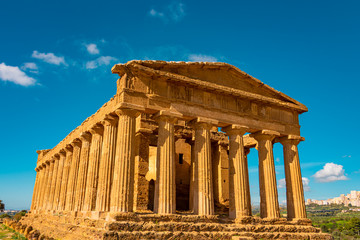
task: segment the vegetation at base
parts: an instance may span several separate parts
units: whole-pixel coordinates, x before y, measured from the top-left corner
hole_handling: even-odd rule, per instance
[[[9,213],[4,213],[0,215],[0,219],[7,218],[8,218],[18,221],[24,216],[25,216],[27,212],[26,210],[21,210],[23,211],[20,211],[16,213],[13,215],[7,214]]]
[[[0,224],[0,239],[5,240],[26,240],[25,236],[2,224]]]
[[[360,239],[360,211],[353,211],[358,208],[354,207],[335,204],[327,205],[321,205],[311,204],[307,206],[307,214],[308,218],[312,220],[313,225],[320,228],[322,232],[332,234],[335,240],[342,239],[347,240]]]

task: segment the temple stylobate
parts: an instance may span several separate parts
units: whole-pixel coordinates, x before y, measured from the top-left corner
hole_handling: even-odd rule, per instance
[[[250,230],[235,230],[238,226],[251,224],[258,227],[265,225],[275,226],[270,231],[292,239],[297,229],[301,229],[299,238],[313,234],[325,237],[306,218],[304,195],[298,149],[298,144],[305,139],[300,134],[299,115],[308,110],[304,105],[282,93],[277,91],[231,65],[223,63],[144,61],[131,61],[125,64],[116,64],[111,71],[121,77],[117,82],[117,93],[94,114],[88,118],[52,149],[38,151],[37,172],[30,214],[23,222],[52,237],[68,239],[75,236],[85,239],[101,239],[110,236],[140,239],[146,231],[150,232],[146,238],[168,238],[167,232],[175,227],[165,225],[175,222],[179,223],[185,237],[191,237],[192,231],[186,223],[205,223],[218,225],[217,231],[206,229],[198,231],[212,232],[209,238],[217,236],[225,239],[243,233],[250,237],[267,238],[267,232],[257,235]],[[282,144],[286,179],[287,217],[280,216],[273,150],[273,144]],[[258,152],[258,163],[260,202],[260,218],[253,216],[249,181],[247,153],[254,150]],[[123,222],[156,221],[163,222],[164,229],[138,227],[138,232],[128,235],[129,229],[123,226]],[[70,234],[61,228],[49,233],[37,220],[37,216],[48,221],[71,224],[76,230]],[[279,229],[284,225],[291,228],[288,232]],[[104,222],[107,227],[99,231]],[[91,227],[97,227],[96,235]],[[226,229],[231,224],[232,230]]]

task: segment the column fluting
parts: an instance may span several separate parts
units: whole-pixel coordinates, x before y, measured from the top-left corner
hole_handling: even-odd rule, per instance
[[[300,164],[299,159],[298,149],[297,145],[305,139],[299,136],[290,135],[285,137],[280,138],[280,142],[283,146],[284,158],[284,163],[286,183],[287,207],[287,217],[289,220],[298,219],[302,219],[306,218],[306,212],[304,194],[302,179]]]
[[[244,150],[243,135],[247,132],[247,128],[237,125],[233,125],[223,129],[227,133],[229,137],[229,217],[234,219],[239,218],[247,217],[251,216],[251,209],[250,190],[249,185],[248,166],[247,161]]]
[[[260,216],[263,218],[279,218],[280,216],[278,200],[278,195],[276,181],[276,177],[274,161],[273,150],[273,144],[272,142],[275,137],[281,135],[277,132],[268,130],[264,130],[250,135],[258,141],[257,145],[259,160],[259,175],[260,197]]]
[[[69,176],[68,180],[67,189],[65,209],[67,211],[72,211],[74,210],[74,206],[76,193],[76,186],[78,174],[79,165],[81,152],[81,143],[80,139],[76,138],[71,144],[73,148],[73,151],[71,164],[69,172]]]
[[[61,186],[59,198],[58,210],[61,211],[65,210],[66,201],[67,191],[68,182],[71,164],[72,164],[73,148],[69,143],[65,148],[64,150],[66,155],[65,158],[64,167],[62,175]]]
[[[37,191],[38,193],[39,187],[39,182],[41,181],[40,178],[40,169],[42,169],[38,167],[36,168],[35,169],[36,173],[36,177],[34,187],[33,193],[31,206],[30,210],[32,211],[36,209]]]
[[[65,160],[65,152],[62,148],[59,153],[59,158],[58,163],[59,161],[55,187],[55,191],[53,201],[53,210],[58,210],[60,194],[62,178],[63,176],[63,172]]]
[[[161,214],[171,214],[175,213],[176,209],[176,194],[175,171],[175,149],[174,126],[177,120],[177,117],[181,116],[180,114],[176,114],[164,111],[162,111],[156,116],[156,120],[159,124],[157,148],[156,171],[155,194],[155,200],[154,209],[156,213]]]
[[[132,109],[119,109],[114,112],[119,116],[116,143],[116,150],[114,166],[113,185],[112,184],[110,210],[112,212],[129,212],[133,211],[134,181],[135,146],[136,117],[139,115],[139,111]]]
[[[195,188],[197,192],[196,199],[197,202],[194,205],[194,213],[198,215],[213,215],[214,213],[213,181],[212,170],[211,153],[210,130],[212,126],[217,124],[217,121],[209,119],[202,118],[198,118],[194,123],[195,133],[195,142],[194,146],[195,150],[195,165],[196,171],[195,175],[196,181]]]
[[[103,137],[102,137],[104,129],[102,125],[98,124],[93,126],[90,132],[92,136],[90,148],[89,161],[87,177],[86,184],[85,198],[83,207],[83,211],[91,211],[95,210],[96,198],[98,182],[99,170],[99,166],[100,162],[102,145],[103,141]]]
[[[97,195],[95,211],[102,212],[110,210],[110,196],[111,188],[113,173],[113,169],[115,154],[116,142],[117,128],[117,124],[118,118],[108,115],[107,115],[102,123],[104,127],[103,143],[102,150],[101,159],[99,169],[99,174]]]
[[[49,166],[50,162],[48,161],[46,161],[46,162],[42,164],[43,170],[43,176],[41,184],[41,189],[39,195],[38,204],[38,208],[39,210],[43,210],[45,209],[44,207],[45,201],[45,196],[47,188],[47,181],[50,167]]]
[[[53,156],[49,162],[49,170],[47,180],[46,190],[44,198],[44,210],[49,210],[50,199],[51,197],[51,189],[53,178],[54,166],[55,162],[55,158]]]
[[[91,138],[91,134],[88,132],[84,132],[80,134],[80,139],[82,143],[81,148],[79,167],[77,180],[76,185],[76,193],[75,200],[74,211],[81,211],[83,206],[84,202],[86,187],[87,172],[88,170],[89,157]]]

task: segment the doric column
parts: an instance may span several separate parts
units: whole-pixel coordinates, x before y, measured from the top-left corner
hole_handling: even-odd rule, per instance
[[[66,199],[67,193],[67,189],[69,176],[71,164],[72,164],[73,148],[69,143],[65,148],[65,154],[66,154],[63,172],[62,176],[60,194],[59,199],[58,210],[61,211],[65,210]]]
[[[273,144],[272,142],[275,137],[281,135],[277,132],[268,130],[264,130],[250,135],[258,141],[257,146],[259,158],[259,174],[260,196],[260,216],[263,218],[280,218],[278,199],[278,195],[276,181],[276,177],[274,161],[273,150]]]
[[[279,139],[281,144],[283,145],[284,159],[284,163],[286,182],[287,208],[287,216],[289,220],[296,219],[301,219],[306,218],[306,214],[303,185],[300,166],[298,150],[297,146],[299,142],[305,139],[299,136],[289,135],[290,136],[283,137]]]
[[[139,114],[139,111],[134,109],[125,109],[118,109],[114,112],[119,116],[118,124],[116,146],[116,150],[114,166],[114,173],[111,195],[110,212],[131,212],[133,208],[134,180],[135,145],[136,118]]]
[[[200,215],[214,215],[214,207],[213,184],[211,155],[210,129],[213,127],[212,126],[217,124],[218,122],[214,120],[200,117],[194,121],[195,135],[195,169],[196,167],[195,179],[196,183],[194,187],[197,192],[196,201],[194,204],[194,213]]]
[[[52,177],[51,183],[50,194],[49,198],[48,205],[47,209],[49,210],[53,210],[53,205],[55,193],[56,184],[58,171],[59,159],[59,154],[55,154],[54,158],[54,165]]]
[[[43,211],[45,202],[44,202],[46,190],[47,188],[47,181],[49,170],[49,161],[48,161],[44,163],[43,162],[42,167],[43,175],[40,187],[38,203],[38,209]]]
[[[95,211],[102,212],[110,210],[110,197],[112,177],[113,173],[113,169],[115,154],[116,143],[117,127],[117,123],[118,119],[115,117],[110,116],[112,115],[107,115],[102,123],[104,127],[103,143],[102,150],[101,159],[99,169],[98,189],[97,194],[96,204]]]
[[[49,170],[47,179],[46,190],[44,198],[44,210],[48,210],[51,208],[49,208],[51,196],[51,192],[53,177],[54,167],[55,163],[55,159],[53,156],[49,162]]]
[[[188,143],[191,147],[191,159],[190,174],[190,178],[189,197],[189,209],[190,211],[194,211],[194,207],[195,195],[196,194],[195,189],[195,155],[194,140],[194,136],[193,134],[193,138],[186,139],[186,143]]]
[[[81,152],[81,143],[80,139],[76,138],[71,144],[73,148],[73,151],[71,164],[69,172],[69,176],[68,180],[67,189],[65,209],[67,211],[72,211],[74,210],[74,206],[76,193],[76,186],[78,174],[79,165]]]
[[[175,150],[174,127],[177,117],[181,117],[180,114],[164,111],[160,111],[160,113],[155,117],[159,125],[158,136],[157,148],[156,171],[155,194],[155,198],[154,211],[159,214],[171,214],[175,213],[176,209],[176,195],[175,172]]]
[[[31,206],[30,210],[32,211],[36,209],[36,205],[37,193],[39,189],[39,185],[41,180],[40,173],[41,167],[36,167],[38,168],[35,168],[36,173],[36,177],[34,187],[33,193]]]
[[[81,148],[79,167],[76,185],[75,195],[74,210],[75,211],[81,211],[84,203],[85,194],[86,186],[86,182],[88,166],[91,138],[91,134],[88,132],[84,132],[80,134],[80,139],[82,143]]]
[[[99,171],[99,167],[101,155],[102,144],[103,142],[102,137],[104,129],[102,125],[96,125],[89,131],[92,135],[91,143],[90,147],[89,162],[87,177],[86,183],[85,198],[83,207],[83,211],[91,211],[95,210],[96,198],[98,182]]]
[[[249,184],[248,167],[247,161],[244,150],[243,135],[249,130],[245,127],[237,125],[233,125],[222,129],[227,133],[229,137],[229,217],[235,219],[251,216],[251,205]]]
[[[56,180],[55,187],[55,191],[53,201],[53,210],[58,210],[59,202],[61,187],[62,180],[63,174],[64,165],[65,161],[65,152],[62,148],[59,153],[59,157],[60,157],[58,161],[59,162],[58,167]]]
[[[149,182],[146,178],[146,174],[148,173],[149,169],[149,155],[150,137],[153,131],[149,129],[145,128],[138,128],[135,137],[135,160],[134,183],[134,198],[133,211],[142,210],[147,210],[149,206],[149,186],[150,188]],[[153,202],[150,203],[153,204]]]

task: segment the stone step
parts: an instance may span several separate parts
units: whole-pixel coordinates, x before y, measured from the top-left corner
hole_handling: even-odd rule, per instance
[[[331,236],[327,234],[317,233],[286,233],[272,232],[268,233],[236,232],[195,232],[183,232],[177,231],[169,232],[137,231],[130,232],[128,231],[124,231],[120,232],[113,232],[105,234],[104,237],[105,240],[122,239],[152,239],[163,240],[167,239],[172,240],[185,240],[189,239],[196,240],[215,239],[226,240],[233,240],[266,239],[272,239],[311,240],[332,240]]]
[[[158,223],[148,222],[114,222],[108,224],[106,228],[109,231],[153,231],[157,232],[170,231],[193,232],[200,232],[204,231],[211,232],[293,232],[312,233],[316,233],[320,232],[320,229],[310,226],[281,225],[265,225],[255,224],[257,225],[249,224],[244,225],[240,224],[232,224],[210,223],[198,223],[176,222],[162,222]]]

